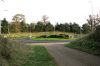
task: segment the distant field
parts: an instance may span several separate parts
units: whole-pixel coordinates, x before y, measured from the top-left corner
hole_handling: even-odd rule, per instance
[[[50,56],[46,49],[42,46],[32,46],[32,50],[33,50],[28,56],[27,63],[26,63],[22,66],[57,66],[54,61],[53,57],[51,57],[51,54]]]
[[[7,37],[12,38],[29,38],[31,34],[31,37],[37,37],[43,35],[54,35],[54,32],[34,32],[32,33],[15,33],[5,34]],[[56,35],[61,34],[65,34],[73,36],[76,35],[72,33],[60,32],[55,32]]]

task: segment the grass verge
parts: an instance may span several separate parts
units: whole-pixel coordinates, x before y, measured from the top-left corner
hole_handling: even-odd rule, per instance
[[[42,46],[33,46],[31,47],[32,49],[31,53],[28,55],[27,63],[26,63],[22,66],[56,66],[56,65],[53,58],[52,59],[51,54],[50,56],[46,49]]]
[[[71,39],[59,38],[32,38],[32,40],[69,40]]]
[[[28,46],[22,43],[18,42],[14,40],[11,40],[6,38],[0,37],[0,66],[56,66],[56,65],[53,59],[49,54],[46,49],[42,46],[32,46],[32,47],[28,45]]]
[[[99,42],[94,41],[93,39],[89,40],[86,39],[86,38],[83,38],[76,40],[70,43],[65,45],[67,47],[77,49],[94,55],[100,56],[100,49]]]

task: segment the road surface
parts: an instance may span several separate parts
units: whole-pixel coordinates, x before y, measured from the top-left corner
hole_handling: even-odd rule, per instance
[[[64,42],[63,44],[50,44],[52,45],[48,44],[49,45],[46,44],[44,45],[47,49],[50,54],[54,57],[55,61],[58,65],[59,66],[100,66],[100,57],[95,56],[84,52],[69,48],[64,46]]]
[[[26,39],[15,39],[18,41],[25,43],[51,43],[64,42],[71,42],[73,40],[38,40]]]
[[[55,62],[56,62],[58,66],[100,66],[100,57],[95,56],[87,53],[85,52],[80,51],[66,47],[63,45],[66,44],[71,41],[52,41],[54,42],[50,41],[51,42],[47,41],[44,41],[40,42],[42,41],[37,42],[39,41],[25,40],[26,43],[28,43],[28,42],[32,45],[41,45],[45,46],[48,51],[52,56],[53,58],[54,56]]]
[[[66,45],[64,44],[68,42],[61,42],[63,43],[59,42],[61,43],[57,42],[59,43],[35,43],[30,45],[41,45],[45,46],[48,51],[52,56],[53,58],[54,56],[54,59],[58,66],[100,66],[100,57],[99,57],[89,54],[88,53],[73,49],[63,46]]]

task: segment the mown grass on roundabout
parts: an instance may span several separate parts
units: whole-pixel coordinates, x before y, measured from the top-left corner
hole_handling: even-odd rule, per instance
[[[32,37],[33,40],[74,40],[76,38],[71,38],[69,35],[65,34],[61,34],[57,35],[44,35],[36,37]]]
[[[73,39],[69,39],[61,38],[32,38],[32,40],[71,40]]]

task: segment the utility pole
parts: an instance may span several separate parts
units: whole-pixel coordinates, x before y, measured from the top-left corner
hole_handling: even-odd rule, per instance
[[[48,16],[47,15],[43,15],[42,17],[43,23],[45,27],[45,33],[47,39],[47,34],[46,27]]]
[[[31,23],[30,25],[30,37],[29,35],[30,39],[32,38],[31,33]]]
[[[93,28],[94,24],[93,26],[94,22],[94,11],[93,4],[93,0],[90,0],[89,3],[90,3],[91,11],[91,16],[92,20],[91,25],[91,30],[93,33]]]
[[[10,29],[9,31],[10,27],[10,24],[8,22],[8,33],[10,36]]]
[[[46,37],[44,38],[47,38],[47,34],[46,27],[46,22],[43,22],[43,23],[45,27],[45,33]]]
[[[80,28],[80,37],[82,37],[81,26]]]
[[[2,20],[0,20],[0,36],[2,34],[1,29],[2,26],[1,25]],[[4,2],[6,1],[2,0],[0,1]],[[4,11],[9,11],[7,10],[1,10]],[[8,29],[9,31],[9,28]]]
[[[0,36],[1,34],[1,19],[0,21]],[[2,1],[4,0],[0,0]]]
[[[90,0],[91,12],[93,16],[94,7],[93,9],[93,0]]]
[[[1,19],[0,21],[0,36],[1,34]]]
[[[54,26],[54,36],[55,34],[55,24]]]

